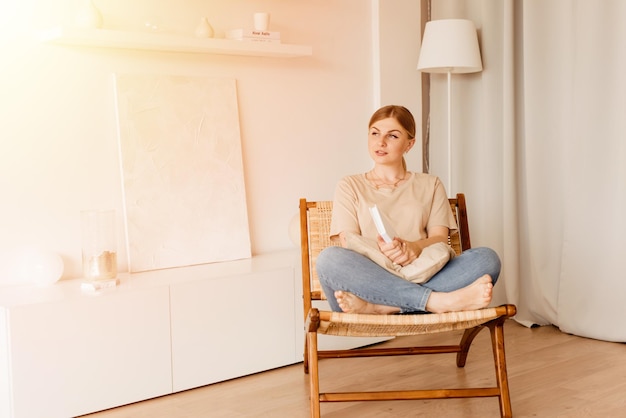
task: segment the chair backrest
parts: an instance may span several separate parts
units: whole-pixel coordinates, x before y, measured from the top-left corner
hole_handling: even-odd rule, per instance
[[[330,240],[330,225],[332,214],[332,201],[307,201],[303,197],[300,201],[300,218],[303,296],[304,317],[306,319],[313,300],[323,300],[325,297],[321,288],[315,267],[317,256],[326,247],[341,244]],[[458,255],[471,247],[465,198],[463,194],[457,194],[456,198],[450,198],[449,201],[458,226],[458,232],[449,236],[449,243]]]

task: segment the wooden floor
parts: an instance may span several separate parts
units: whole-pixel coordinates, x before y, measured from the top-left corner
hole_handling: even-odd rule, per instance
[[[564,334],[554,327],[527,328],[509,320],[505,326],[506,349],[513,413],[515,417],[626,417],[626,344],[603,342]],[[304,418],[309,416],[307,375],[303,374],[302,363],[266,372],[93,414],[88,418],[143,418],[248,417]],[[442,385],[495,385],[488,330],[483,330],[473,343],[465,369],[456,368],[453,354],[389,358],[340,360],[345,366],[338,368],[338,360],[328,359],[320,362],[321,391],[343,389],[350,378],[360,387],[403,389],[413,381],[427,388],[436,388]],[[496,398],[418,401],[401,401],[321,404],[323,418],[476,417],[483,418],[500,416]],[[459,332],[420,338],[424,340],[456,344]],[[415,337],[404,337],[383,344],[397,345]]]

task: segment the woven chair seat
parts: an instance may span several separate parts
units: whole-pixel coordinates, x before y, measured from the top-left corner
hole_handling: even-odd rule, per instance
[[[317,332],[321,334],[340,336],[368,337],[375,336],[404,336],[426,334],[459,330],[463,330],[481,325],[507,314],[506,307],[495,307],[469,311],[452,312],[439,314],[378,315],[354,314],[320,311],[320,323]]]

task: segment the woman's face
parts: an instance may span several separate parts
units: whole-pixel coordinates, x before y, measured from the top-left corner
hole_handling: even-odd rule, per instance
[[[368,146],[370,155],[376,164],[396,164],[402,161],[403,154],[412,148],[415,142],[415,139],[409,139],[408,133],[396,119],[391,117],[377,121],[370,127],[368,137]]]

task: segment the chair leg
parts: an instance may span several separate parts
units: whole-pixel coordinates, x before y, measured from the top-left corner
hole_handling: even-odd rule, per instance
[[[304,348],[303,363],[304,369],[304,373],[307,374],[309,373],[309,354],[308,339],[308,335],[305,335]]]
[[[504,319],[500,319],[489,324],[491,335],[492,344],[496,373],[497,382],[500,393],[499,397],[501,417],[506,418],[512,417],[512,413],[511,402],[508,383],[508,376],[506,366],[504,340]]]
[[[320,418],[319,380],[318,357],[317,353],[318,349],[317,344],[317,332],[307,332],[309,377],[310,387],[309,386],[310,398],[310,404],[311,418]]]
[[[457,354],[457,367],[463,367],[465,366],[470,347],[473,341],[476,336],[483,328],[483,326],[479,326],[472,328],[465,330],[460,343],[460,350]]]

